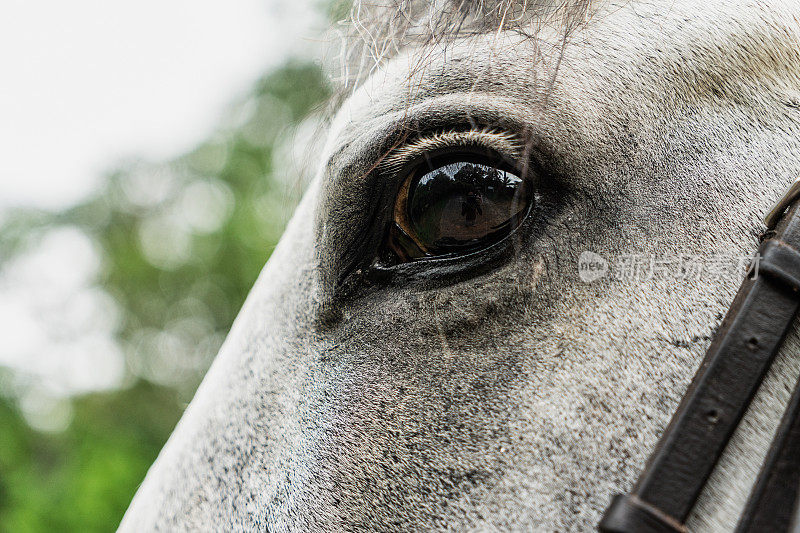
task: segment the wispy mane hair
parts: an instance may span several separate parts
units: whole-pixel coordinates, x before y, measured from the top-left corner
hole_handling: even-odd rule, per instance
[[[363,0],[354,0],[349,16],[338,25],[343,28],[340,61],[342,83],[346,87],[353,88],[374,70],[406,48],[421,46],[444,46],[462,37],[509,30],[534,39],[543,27],[555,30],[566,42],[570,34],[589,17],[592,0],[372,0],[380,3],[373,3]]]

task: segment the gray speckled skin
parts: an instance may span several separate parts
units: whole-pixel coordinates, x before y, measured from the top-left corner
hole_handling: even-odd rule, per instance
[[[751,255],[763,213],[800,171],[800,7],[797,3],[734,1],[701,3],[687,0],[655,6],[645,3],[604,7],[566,45],[556,82],[548,92],[542,89],[543,69],[534,59],[533,44],[505,33],[468,39],[427,53],[421,64],[413,50],[377,73],[343,106],[332,126],[321,169],[247,301],[221,351],[187,411],[138,492],[120,527],[122,531],[177,530],[345,531],[474,530],[579,531],[592,529],[613,492],[629,489],[698,364],[737,287],[734,276],[680,282],[673,280],[580,282],[576,267],[579,252],[590,249],[607,257],[622,253]],[[375,214],[385,212],[398,178],[370,173],[400,123],[458,127],[470,122],[527,136],[543,168],[541,205],[513,238],[511,257],[474,275],[444,275],[438,266],[422,274],[439,280],[382,284],[344,270],[374,254]],[[691,527],[700,532],[729,530],[754,476],[799,364],[785,355],[798,351],[794,333],[702,500]],[[343,279],[348,291],[333,289]]]

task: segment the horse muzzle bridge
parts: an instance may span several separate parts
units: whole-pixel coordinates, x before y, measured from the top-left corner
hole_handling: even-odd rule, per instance
[[[800,178],[765,218],[767,228],[750,272],[743,282],[699,369],[630,494],[615,496],[599,524],[602,533],[661,533],[687,531],[685,524],[702,490],[779,350],[800,308]],[[737,527],[737,533],[800,531],[800,381],[796,386]]]

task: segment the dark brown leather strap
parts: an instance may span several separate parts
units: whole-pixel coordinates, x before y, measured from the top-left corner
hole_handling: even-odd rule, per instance
[[[800,488],[800,381],[795,388],[771,447],[737,528],[736,533],[759,533],[764,532],[779,533],[789,531],[793,521]]]
[[[708,478],[775,357],[800,306],[800,214],[795,186],[791,198],[787,195],[770,215],[769,226],[780,220],[762,243],[752,266],[753,272],[743,282],[698,371],[631,493],[615,497],[599,524],[599,531],[609,533],[653,533],[686,531],[684,524]],[[790,211],[782,216],[788,205]]]

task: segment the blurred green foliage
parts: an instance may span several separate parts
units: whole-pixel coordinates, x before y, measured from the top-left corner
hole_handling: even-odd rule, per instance
[[[109,175],[95,196],[63,213],[24,211],[10,214],[0,231],[0,262],[12,256],[38,231],[63,224],[78,227],[96,242],[103,258],[99,286],[114,297],[122,318],[116,335],[128,365],[128,381],[124,389],[74,398],[72,422],[64,433],[40,433],[28,427],[11,396],[0,396],[0,531],[106,531],[115,529],[136,489],[173,428],[220,345],[252,284],[279,238],[303,188],[300,165],[304,153],[292,155],[305,136],[314,136],[320,107],[329,97],[330,89],[320,66],[306,62],[290,62],[259,80],[251,94],[233,106],[216,133],[191,152],[169,162],[130,161]]]
[[[0,470],[0,530],[12,532],[78,531],[109,531],[116,527],[134,492],[181,414],[174,391],[140,381],[131,388],[109,393],[88,395],[75,400],[74,405],[75,418],[65,432],[56,434],[42,434],[30,429],[8,402],[0,402]]]

